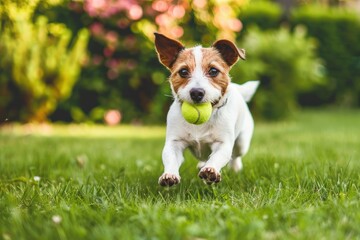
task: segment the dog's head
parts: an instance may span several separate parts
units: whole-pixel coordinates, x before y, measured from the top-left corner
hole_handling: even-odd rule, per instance
[[[181,101],[185,101],[194,103],[209,102],[216,104],[226,92],[230,80],[229,73],[231,67],[237,62],[239,58],[245,59],[245,50],[237,48],[231,41],[225,40],[218,40],[210,48],[202,48],[200,45],[192,48],[185,48],[183,44],[175,40],[155,32],[155,44],[160,62],[168,68],[171,72],[170,81],[173,94],[178,97]]]

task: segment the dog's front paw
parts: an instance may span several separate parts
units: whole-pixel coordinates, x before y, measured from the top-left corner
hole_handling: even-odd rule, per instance
[[[167,173],[165,173],[161,175],[158,181],[158,183],[162,186],[166,186],[170,187],[179,183],[180,181],[180,177],[176,175]]]
[[[203,179],[206,184],[210,185],[214,183],[217,183],[221,181],[221,177],[220,173],[215,170],[214,168],[210,167],[205,167],[201,169],[198,175],[199,175],[200,178]]]

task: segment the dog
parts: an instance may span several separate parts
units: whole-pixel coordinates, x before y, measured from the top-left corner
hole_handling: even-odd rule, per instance
[[[254,121],[246,103],[251,99],[259,85],[259,81],[250,81],[240,85],[231,82],[229,72],[232,66],[240,59],[245,60],[245,50],[237,48],[235,44],[228,40],[218,40],[208,48],[198,46],[187,48],[177,40],[169,38],[162,34],[155,32],[155,46],[159,60],[171,73],[169,80],[174,99],[167,116],[167,124],[165,145],[162,154],[164,172],[157,182],[162,186],[172,186],[180,183],[179,169],[184,160],[183,153],[188,147],[195,157],[200,161],[198,165],[200,171],[198,175],[207,184],[217,183],[221,181],[221,169],[228,164],[236,171],[242,170],[241,158],[248,152],[254,128]],[[201,125],[196,125],[186,122],[181,113],[181,105],[184,101],[195,103],[211,102],[213,109],[210,119]]]

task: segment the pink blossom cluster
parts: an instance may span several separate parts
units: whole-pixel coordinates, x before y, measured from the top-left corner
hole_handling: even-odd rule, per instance
[[[237,17],[237,11],[238,7],[244,5],[248,0],[228,0],[224,1],[216,0],[111,0],[84,0],[82,1],[71,1],[69,7],[74,11],[80,13],[84,11],[92,18],[89,27],[92,37],[102,47],[95,50],[92,54],[88,61],[89,65],[94,67],[103,66],[106,70],[106,78],[110,81],[129,81],[131,85],[131,79],[125,78],[122,79],[122,73],[131,72],[135,72],[138,67],[144,63],[142,57],[137,55],[138,49],[143,47],[141,40],[142,35],[152,39],[154,30],[173,38],[181,38],[184,33],[184,28],[193,27],[189,24],[190,17],[194,16],[197,22],[212,26],[218,29],[217,37],[234,38],[236,32],[242,31],[242,23]],[[104,115],[104,122],[109,125],[115,125],[120,124],[123,114],[119,109],[108,109]],[[142,34],[136,35],[140,31]]]
[[[187,21],[190,11],[194,13],[199,22],[202,21],[207,24],[213,24],[219,31],[219,36],[229,38],[233,38],[236,32],[242,31],[242,22],[237,18],[234,10],[234,6],[239,6],[248,0],[229,0],[226,4],[222,4],[216,0],[156,0],[152,1],[144,0],[84,0],[83,5],[84,11],[90,16],[95,18],[93,22],[89,27],[92,36],[100,42],[105,43],[101,53],[94,55],[90,63],[96,66],[103,64],[108,68],[107,76],[109,80],[116,80],[122,71],[129,71],[137,65],[137,59],[126,59],[120,56],[117,51],[120,49],[126,49],[126,51],[133,51],[136,47],[137,41],[134,35],[127,30],[130,29],[132,33],[139,26],[143,26],[137,29],[139,29],[151,39],[152,35],[144,29],[152,24],[151,30],[165,33],[168,37],[179,38],[184,34],[184,30],[181,24]],[[113,28],[109,29],[107,27],[110,22]],[[151,24],[144,25],[146,21]],[[143,21],[138,21],[141,19],[146,19]]]
[[[233,12],[232,8],[228,5],[219,5],[214,8],[214,23],[218,28],[235,32],[240,32],[243,26],[240,20],[233,16]]]
[[[182,2],[182,4],[171,4],[171,1],[161,0],[157,0],[152,3],[152,9],[158,13],[155,18],[155,22],[158,26],[160,32],[166,32],[172,37],[179,38],[183,35],[184,31],[182,27],[178,25],[178,21],[184,17],[186,13],[186,11],[189,6],[186,2]]]
[[[84,9],[89,15],[93,17],[108,18],[119,13],[120,12],[124,11],[130,19],[135,20],[139,19],[143,16],[143,12],[141,6],[139,6],[135,0],[85,0],[84,5]]]

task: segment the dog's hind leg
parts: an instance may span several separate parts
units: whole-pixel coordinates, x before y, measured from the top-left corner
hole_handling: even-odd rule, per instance
[[[199,161],[197,165],[197,167],[199,170],[205,166],[206,162],[204,161]]]
[[[234,147],[233,154],[231,160],[228,164],[228,166],[236,172],[238,172],[242,170],[243,169],[242,158],[245,155],[249,148],[249,146],[248,146],[245,148],[244,144],[241,143],[242,141],[238,139],[237,140]]]
[[[242,160],[240,156],[236,157],[233,157],[229,163],[228,166],[236,172],[237,172],[241,171],[243,167]]]
[[[241,171],[243,167],[242,160],[242,155],[243,157],[246,153],[249,147],[248,145],[247,149],[244,149],[243,142],[240,138],[236,139],[235,143],[231,160],[228,165],[228,166],[236,172],[237,172]]]
[[[232,157],[232,158],[228,165],[230,167],[236,172],[239,172],[243,167],[242,161],[242,157],[247,153],[250,147],[251,140],[253,132],[253,128],[251,128],[246,131],[240,134],[236,140],[234,146]]]

